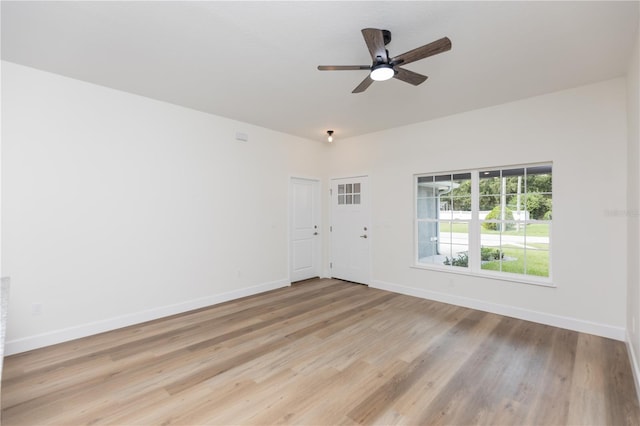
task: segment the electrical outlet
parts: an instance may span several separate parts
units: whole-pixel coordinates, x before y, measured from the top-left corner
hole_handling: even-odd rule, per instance
[[[40,316],[42,313],[43,308],[42,303],[34,303],[32,306],[32,311],[31,309],[32,316]]]

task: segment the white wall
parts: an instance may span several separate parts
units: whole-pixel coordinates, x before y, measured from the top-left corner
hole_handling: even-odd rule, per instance
[[[289,176],[336,177],[369,174],[372,192],[373,285],[398,291],[622,339],[626,322],[627,139],[626,80],[618,79],[337,142],[330,146],[8,63],[3,63],[2,130],[3,274],[13,277],[7,349],[12,353],[287,284],[287,192]],[[554,162],[553,288],[530,285],[412,268],[413,226],[413,174],[544,161]],[[250,134],[247,143],[234,141],[236,130]],[[42,314],[33,316],[33,305],[42,304]],[[577,208],[585,213],[577,221],[573,213]]]
[[[331,149],[329,177],[369,172],[372,194],[373,228],[372,237],[374,286],[520,317],[624,340],[626,281],[626,130],[625,79],[613,80],[435,120],[340,141]],[[528,163],[553,161],[554,218],[553,231],[553,288],[413,268],[413,174]],[[577,209],[583,213],[577,219],[574,213]]]
[[[287,201],[289,176],[321,176],[327,147],[323,144],[5,62],[2,71],[2,129],[3,273],[12,279],[6,351],[12,353],[281,286],[288,285]],[[249,142],[235,141],[236,130],[248,133]],[[43,313],[33,316],[34,305],[40,305]]]
[[[628,190],[627,194],[628,200],[627,210],[628,226],[628,279],[627,302],[627,321],[628,347],[636,381],[636,389],[640,395],[640,243],[640,115],[640,30],[636,38],[636,44],[630,60],[627,76],[627,106],[628,128]]]

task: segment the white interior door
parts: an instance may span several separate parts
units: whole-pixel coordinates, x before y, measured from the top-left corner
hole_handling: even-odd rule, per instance
[[[290,280],[293,282],[320,276],[320,228],[319,224],[320,208],[319,181],[315,180],[296,178],[291,178],[290,189]]]
[[[370,278],[370,243],[371,239],[370,224],[370,207],[367,176],[350,178],[333,179],[331,185],[332,223],[332,230],[331,234],[332,246],[331,273],[332,277],[369,285]]]

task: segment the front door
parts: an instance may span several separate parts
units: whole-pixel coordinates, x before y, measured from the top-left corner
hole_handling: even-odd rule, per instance
[[[368,176],[334,179],[331,181],[332,227],[331,237],[332,245],[331,273],[332,277],[368,285],[370,281],[370,243],[371,239],[368,182]]]
[[[319,276],[320,266],[320,228],[319,224],[320,208],[319,181],[315,180],[296,178],[292,178],[290,185],[290,278],[291,282],[303,280]]]

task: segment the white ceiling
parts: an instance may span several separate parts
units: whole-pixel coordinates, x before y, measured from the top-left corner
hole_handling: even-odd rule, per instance
[[[639,2],[481,2],[164,2],[2,2],[2,59],[311,139],[323,140],[327,129],[334,129],[339,139],[506,102],[624,75],[638,26]],[[320,72],[316,65],[370,64],[370,58],[360,30],[367,27],[391,30],[393,39],[387,47],[392,57],[447,35],[453,43],[451,51],[405,66],[430,78],[417,88],[397,80],[375,83],[363,94],[350,93],[366,75],[366,71]]]

